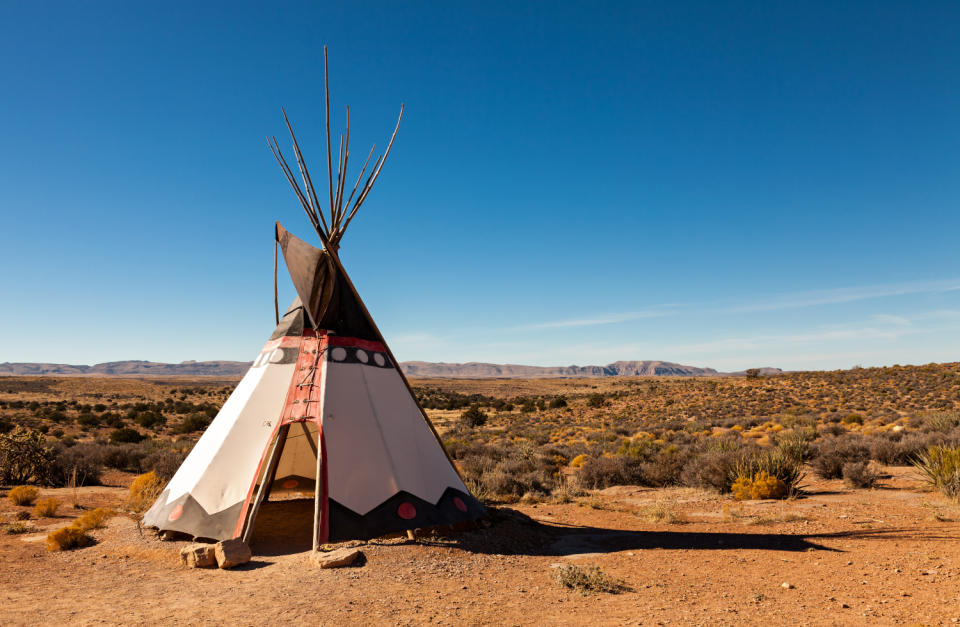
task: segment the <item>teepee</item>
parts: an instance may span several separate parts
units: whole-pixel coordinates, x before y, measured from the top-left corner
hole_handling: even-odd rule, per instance
[[[373,153],[372,149],[348,198],[344,198],[349,150],[349,111],[334,179],[330,137],[329,88],[325,48],[326,127],[328,160],[329,210],[323,210],[290,123],[283,112],[303,184],[299,185],[274,136],[268,143],[321,241],[322,249],[315,248],[275,224],[274,301],[277,308],[276,287],[277,245],[281,249],[298,297],[281,318],[277,309],[276,328],[252,365],[142,521],[148,526],[206,539],[250,538],[258,511],[267,498],[290,495],[313,498],[313,546],[332,541],[369,538],[392,532],[469,521],[484,514],[484,508],[468,491],[341,263],[338,253],[343,234],[372,188],[392,147],[404,111],[383,154],[375,162],[361,188],[360,184]]]

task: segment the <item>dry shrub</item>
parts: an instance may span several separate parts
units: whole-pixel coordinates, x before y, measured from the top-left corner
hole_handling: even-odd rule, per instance
[[[54,551],[67,550],[75,548],[87,546],[93,543],[93,538],[80,528],[71,525],[57,530],[47,535],[47,547],[49,551]]]
[[[107,520],[116,515],[116,512],[105,508],[96,508],[96,509],[88,511],[73,521],[72,526],[76,527],[84,531],[87,531],[104,527]]]
[[[954,500],[960,501],[960,447],[953,448],[942,446],[934,446],[917,458],[914,465],[928,484],[942,492],[946,496]]]
[[[789,495],[790,490],[786,483],[775,476],[770,475],[765,471],[761,471],[753,475],[739,475],[732,485],[733,496],[738,500],[763,499],[778,499],[785,498]]]
[[[46,498],[48,499],[43,499],[37,502],[34,509],[34,514],[39,518],[55,516],[60,503],[60,501],[54,498]]]
[[[151,471],[136,477],[129,488],[129,494],[124,506],[129,510],[137,513],[141,513],[147,510],[157,499],[165,486],[165,481],[158,477],[155,471]]]
[[[67,526],[50,533],[47,537],[47,546],[49,551],[67,550],[87,546],[94,542],[93,538],[87,532],[93,529],[102,528],[107,520],[116,514],[107,508],[98,508],[86,512]]]
[[[3,529],[4,533],[14,535],[26,533],[30,531],[30,527],[22,521],[15,521],[17,522],[8,523],[3,525]]]
[[[746,499],[787,498],[799,492],[799,483],[803,479],[802,462],[787,451],[780,449],[774,449],[743,456],[738,461],[731,474],[731,489],[737,499]]]
[[[687,518],[674,502],[662,500],[648,506],[642,508],[637,514],[649,522],[671,524],[684,524],[688,522]]]
[[[691,459],[684,467],[680,476],[681,483],[686,486],[712,489],[722,493],[730,490],[730,484],[728,478],[737,460],[737,454],[732,452],[708,451]]]
[[[642,472],[638,460],[625,456],[588,458],[582,465],[577,475],[580,484],[590,489],[603,488],[615,485],[635,485],[640,483]]]
[[[868,462],[852,462],[843,465],[843,477],[846,484],[855,488],[873,488],[880,477],[879,473],[874,470]]]
[[[870,452],[860,436],[840,436],[836,437],[825,438],[817,442],[811,465],[817,475],[824,479],[840,479],[843,475],[843,468],[845,464],[855,462],[864,462],[868,460]]]
[[[38,489],[32,486],[18,486],[13,488],[12,488],[8,494],[8,498],[12,504],[22,506],[31,505],[35,501],[39,494]]]
[[[928,413],[922,417],[923,429],[931,431],[948,432],[960,425],[960,411],[936,411]]]
[[[514,502],[527,494],[541,498],[552,492],[555,482],[555,475],[559,470],[559,463],[556,456],[547,451],[539,451],[528,442],[515,445],[491,446],[475,442],[455,448],[458,458],[458,464],[466,481],[475,486],[479,484],[481,493],[485,494],[488,501]]]
[[[17,511],[14,517],[15,520],[20,521],[29,520],[30,516],[29,512],[25,510]]]
[[[564,503],[569,503],[575,498],[583,496],[587,493],[580,485],[578,481],[575,477],[569,477],[561,474],[556,483],[556,487],[552,490],[552,495],[557,502]]]
[[[624,581],[613,578],[606,574],[596,565],[587,566],[583,568],[575,565],[564,565],[557,569],[556,579],[560,585],[579,592],[585,595],[596,592],[615,594],[625,591],[627,587]]]

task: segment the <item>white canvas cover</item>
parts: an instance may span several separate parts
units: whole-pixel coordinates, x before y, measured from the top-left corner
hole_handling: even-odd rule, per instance
[[[467,491],[424,419],[411,393],[384,353],[354,346],[335,346],[328,350],[323,392],[323,430],[328,456],[327,466],[330,498],[358,514],[365,514],[401,490],[435,505],[448,488]]]

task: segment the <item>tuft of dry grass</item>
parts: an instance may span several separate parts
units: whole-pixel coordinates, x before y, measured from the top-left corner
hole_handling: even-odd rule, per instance
[[[147,510],[157,499],[165,486],[165,481],[158,477],[156,473],[152,471],[140,475],[134,479],[129,488],[129,494],[124,506],[129,510],[135,513],[141,513]]]
[[[60,505],[60,501],[54,498],[46,498],[38,501],[35,506],[34,513],[38,518],[51,517],[55,516]]]
[[[4,533],[13,535],[26,533],[31,529],[28,525],[22,521],[15,521],[17,522],[7,523],[2,526]]]
[[[49,551],[56,551],[67,550],[87,546],[93,543],[93,538],[82,529],[72,525],[57,530],[47,535],[47,547]]]
[[[669,524],[685,524],[689,522],[685,515],[674,502],[663,500],[641,508],[636,514],[649,522]]]
[[[88,511],[73,521],[72,526],[79,528],[84,531],[87,531],[104,527],[107,520],[116,515],[116,512],[105,508],[96,508],[96,509]]]
[[[102,528],[108,519],[115,515],[114,511],[104,508],[99,508],[86,512],[75,520],[72,524],[50,533],[47,537],[47,547],[49,551],[57,551],[83,547],[94,543],[94,538],[87,533],[93,529]]]
[[[556,580],[562,586],[579,592],[585,595],[597,592],[599,593],[618,594],[628,589],[625,581],[611,577],[603,572],[598,566],[593,565],[582,568],[575,565],[564,565],[557,569]]]
[[[8,498],[11,503],[15,505],[22,506],[30,505],[35,501],[39,494],[38,489],[32,486],[19,486],[12,488],[8,494]]]

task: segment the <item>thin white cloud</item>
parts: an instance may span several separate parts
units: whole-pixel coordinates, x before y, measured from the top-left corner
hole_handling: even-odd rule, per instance
[[[887,314],[875,314],[870,318],[875,322],[883,324],[889,324],[903,326],[909,326],[913,323],[905,317]]]
[[[851,287],[792,293],[762,301],[727,308],[727,312],[744,312],[802,308],[816,306],[847,303],[864,300],[927,293],[939,293],[960,290],[960,279],[947,279],[945,280],[912,282],[880,285]]]
[[[595,326],[626,322],[635,320],[655,318],[669,315],[670,311],[661,309],[643,311],[607,314],[589,318],[580,318],[529,324],[515,327],[516,330],[550,329]]]
[[[880,285],[847,287],[824,290],[796,292],[772,296],[766,299],[732,306],[719,303],[696,303],[658,305],[642,311],[600,314],[585,317],[525,324],[507,330],[539,330],[598,326],[661,317],[683,311],[696,311],[700,313],[740,313],[769,311],[848,303],[871,299],[929,293],[940,293],[960,290],[960,279],[945,279],[943,280],[910,282]],[[898,317],[880,314],[876,315],[877,322],[892,323]]]

